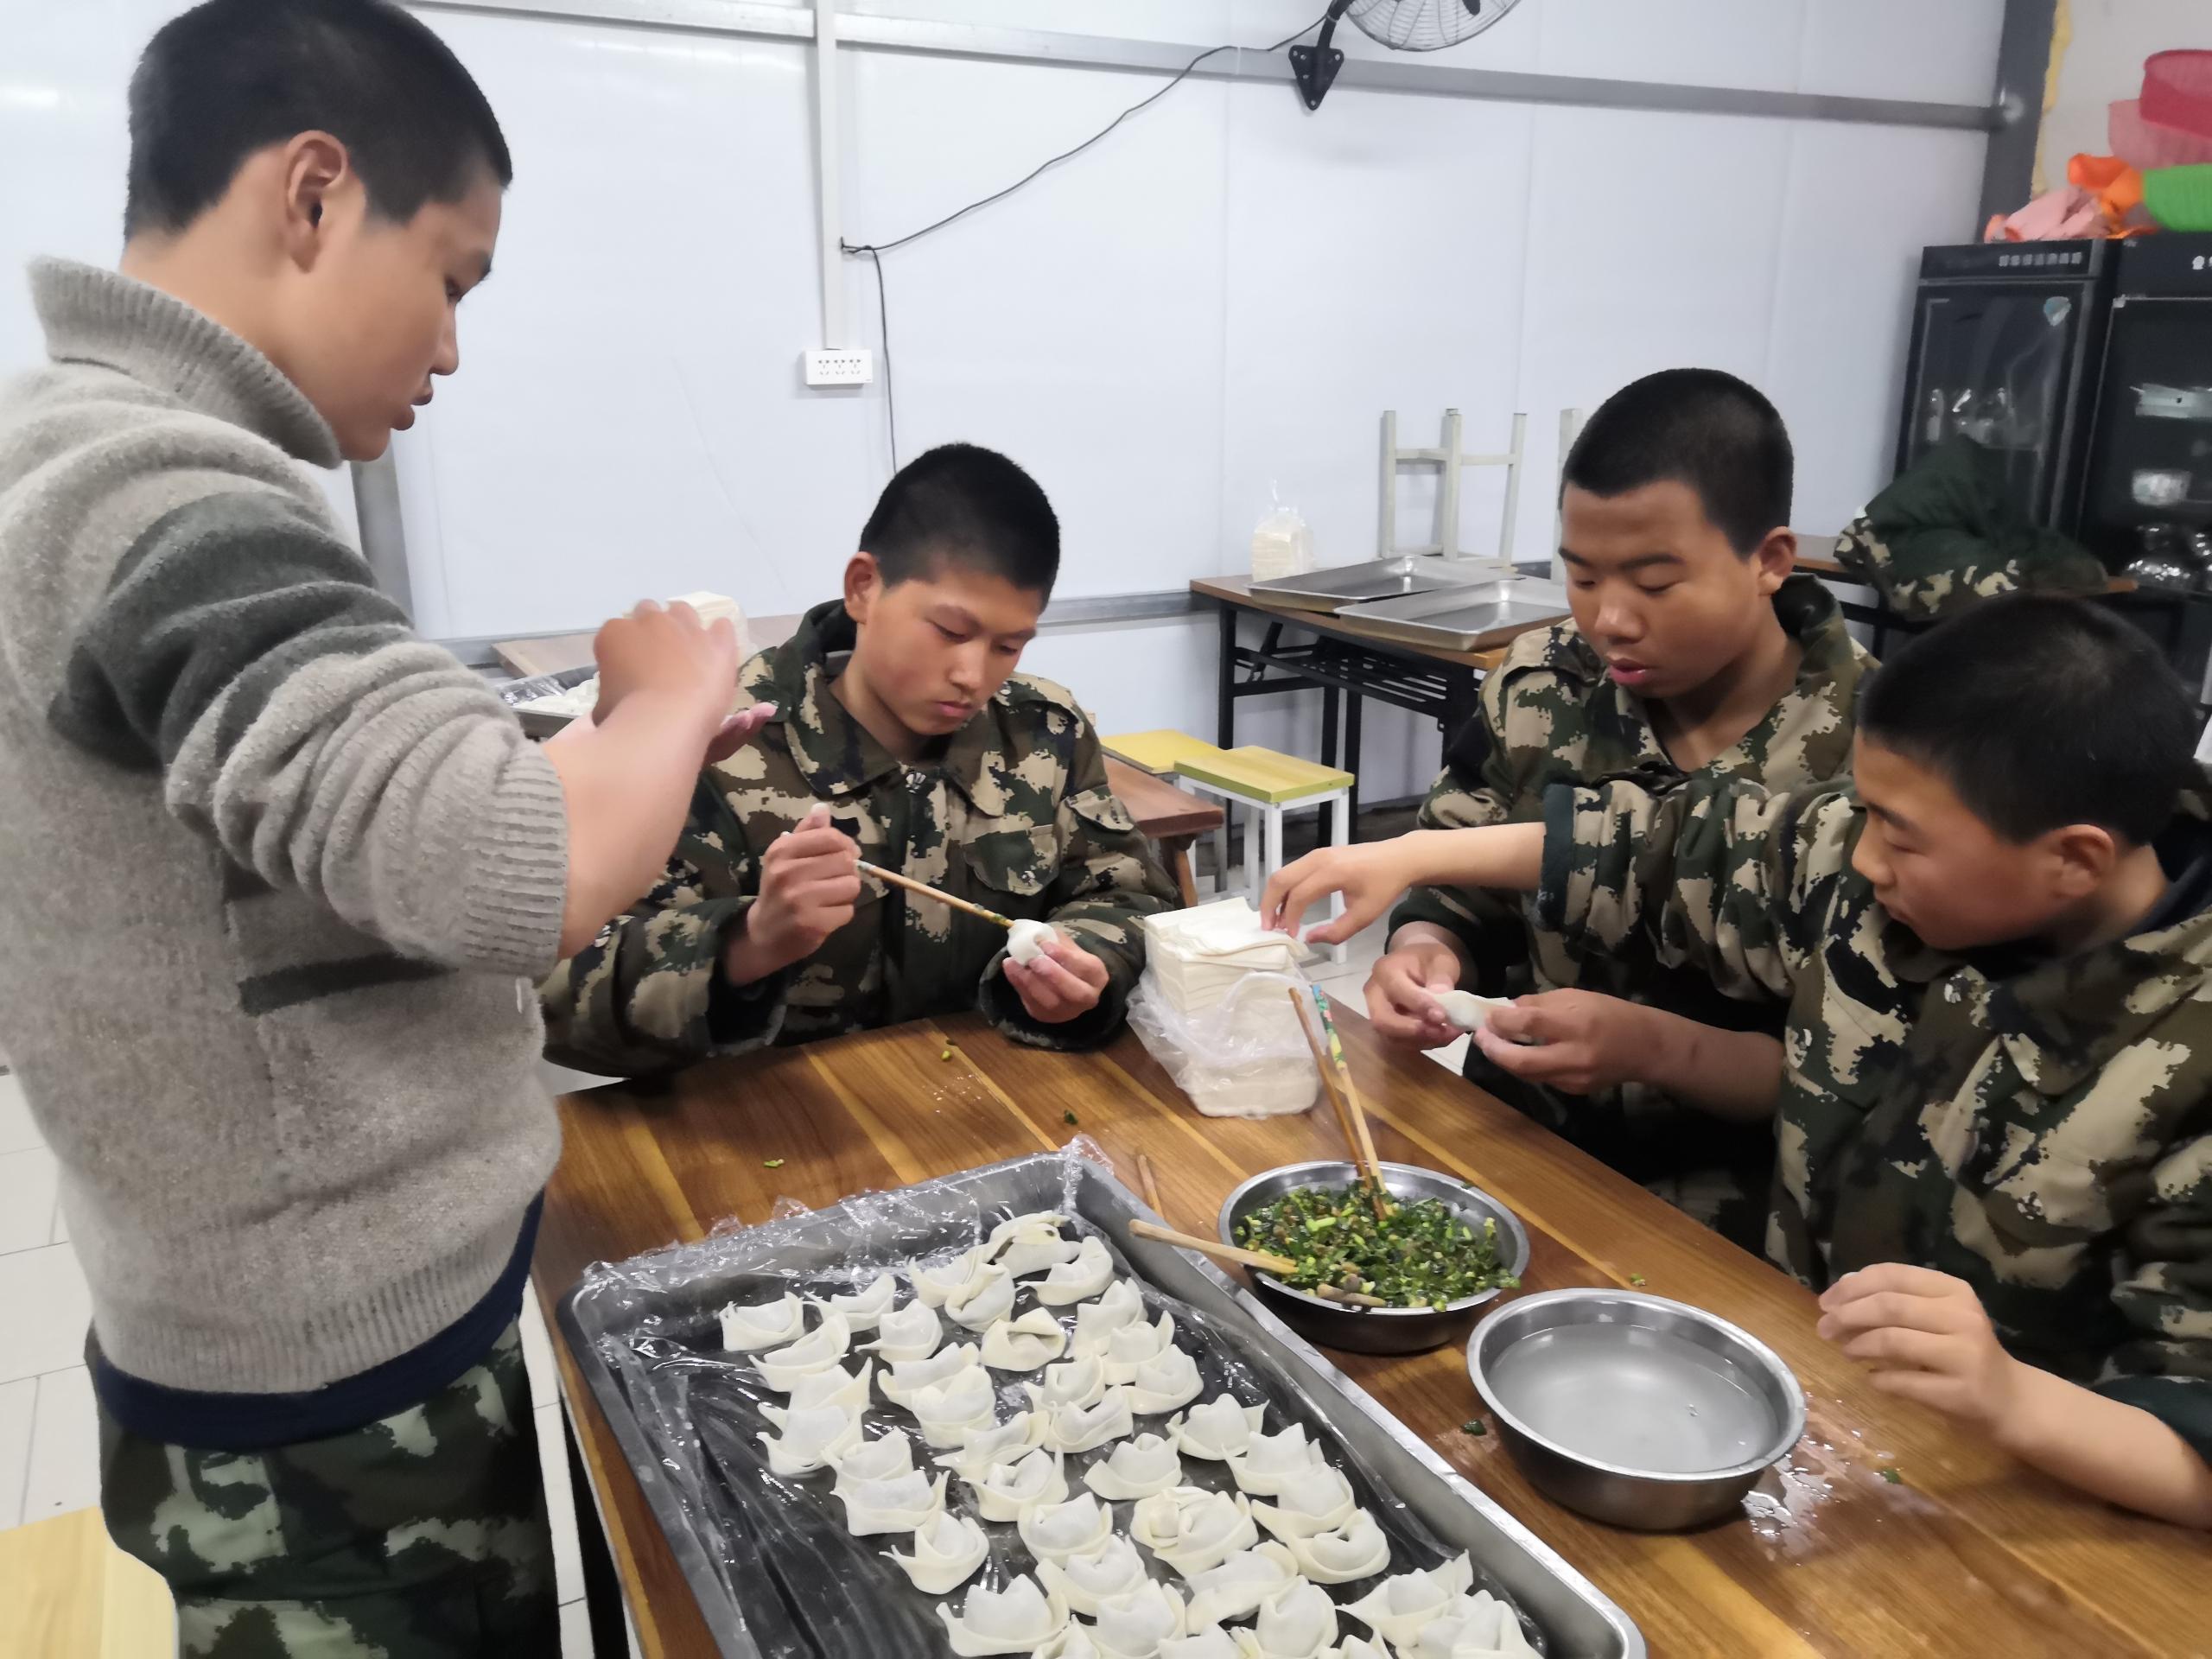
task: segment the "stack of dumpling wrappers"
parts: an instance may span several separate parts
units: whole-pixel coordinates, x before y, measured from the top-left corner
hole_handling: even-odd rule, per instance
[[[1168,1068],[1201,1113],[1260,1118],[1307,1109],[1318,1097],[1319,1078],[1286,989],[1304,987],[1298,970],[1311,954],[1288,934],[1264,930],[1249,901],[1241,896],[1145,918],[1147,960],[1139,995],[1144,1008],[1131,1018],[1149,1051]]]

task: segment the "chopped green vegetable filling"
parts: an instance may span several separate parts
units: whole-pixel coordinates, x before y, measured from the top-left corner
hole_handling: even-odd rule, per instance
[[[1634,1287],[1643,1287],[1648,1282],[1645,1275],[1632,1273],[1628,1277],[1628,1282]]]
[[[1064,1111],[1064,1122],[1069,1125],[1076,1125],[1078,1122],[1076,1113],[1071,1109]]]
[[[1495,1221],[1484,1219],[1478,1225],[1438,1198],[1393,1204],[1386,1218],[1377,1218],[1367,1188],[1358,1185],[1338,1189],[1300,1188],[1240,1219],[1236,1243],[1290,1258],[1296,1270],[1281,1277],[1293,1287],[1306,1290],[1326,1288],[1370,1294],[1397,1308],[1436,1307],[1493,1289],[1517,1287],[1518,1281],[1501,1261]]]
[[[770,1169],[780,1168],[785,1161],[783,1158],[763,1160],[763,1167]]]
[[[1894,1485],[1904,1484],[1901,1473],[1896,1468],[1885,1468],[1880,1471],[1884,1481]]]
[[[1471,1436],[1479,1438],[1487,1434],[1487,1426],[1482,1420],[1471,1420],[1461,1424],[1461,1430]]]

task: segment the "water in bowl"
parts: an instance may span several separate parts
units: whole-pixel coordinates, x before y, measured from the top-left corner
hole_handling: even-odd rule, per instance
[[[1692,1474],[1741,1465],[1770,1446],[1780,1427],[1774,1414],[1738,1366],[1719,1355],[1671,1332],[1618,1324],[1586,1324],[1540,1331],[1510,1344],[1489,1367],[1490,1385],[1513,1415],[1543,1438],[1587,1459],[1624,1468],[1664,1473]]]

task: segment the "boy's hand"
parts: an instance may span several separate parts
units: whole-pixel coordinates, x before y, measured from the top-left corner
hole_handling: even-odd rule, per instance
[[[1847,1274],[1821,1296],[1818,1335],[1840,1344],[1844,1355],[1869,1364],[1876,1389],[1923,1403],[1986,1432],[2000,1432],[2014,1414],[2024,1365],[2004,1351],[1973,1288],[1957,1277],[1893,1262]]]
[[[1418,882],[1419,872],[1402,838],[1347,847],[1322,849],[1291,862],[1268,880],[1263,894],[1260,918],[1262,927],[1289,932],[1310,944],[1340,944],[1385,913],[1404,892]],[[1345,912],[1337,919],[1299,931],[1298,925],[1306,908],[1325,900],[1332,892],[1344,894]]]
[[[762,855],[760,893],[745,914],[744,924],[724,953],[724,976],[732,984],[750,984],[813,954],[830,934],[851,920],[861,889],[857,843],[834,825],[828,806],[817,804],[798,828],[776,838]]]
[[[701,747],[722,741],[721,726],[735,697],[738,650],[734,629],[726,618],[704,626],[687,603],[665,607],[646,600],[625,616],[607,620],[594,637],[594,653],[599,668],[600,691],[594,714],[594,723],[602,725],[627,698],[652,698],[696,717],[702,728]]]
[[[1110,979],[1103,960],[1057,933],[1043,941],[1039,956],[1027,965],[1006,957],[1001,970],[1032,1018],[1043,1024],[1063,1024],[1096,1007]]]
[[[1526,995],[1491,1011],[1473,1040],[1488,1058],[1511,1075],[1571,1094],[1587,1095],[1648,1077],[1656,1053],[1650,1009],[1623,999],[1574,988]]]
[[[1447,1046],[1460,1035],[1459,1028],[1445,1017],[1433,999],[1436,994],[1457,988],[1463,969],[1461,957],[1450,942],[1427,931],[1424,924],[1414,923],[1401,930],[1389,951],[1376,962],[1365,987],[1365,1000],[1372,1028],[1385,1039],[1428,1049]]]

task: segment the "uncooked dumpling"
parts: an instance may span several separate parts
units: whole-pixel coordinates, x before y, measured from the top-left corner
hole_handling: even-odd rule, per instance
[[[1027,919],[1020,919],[1014,922],[1009,931],[1008,952],[1014,961],[1026,965],[1032,963],[1044,952],[1046,943],[1052,940],[1065,942],[1065,937],[1048,924]]]
[[[918,1300],[880,1316],[875,1340],[860,1344],[861,1351],[872,1351],[887,1362],[912,1363],[927,1359],[936,1352],[943,1336],[944,1325],[937,1310]]]
[[[966,1436],[956,1451],[937,1456],[932,1461],[957,1473],[971,1484],[980,1481],[992,1466],[1013,1461],[1023,1452],[1041,1443],[1046,1427],[1044,1414],[1032,1411],[1020,1413],[1007,1421],[977,1430]]]
[[[1115,1281],[1113,1258],[1103,1243],[1095,1236],[1084,1237],[1074,1256],[1052,1266],[1033,1291],[1039,1303],[1049,1306],[1060,1306],[1081,1302],[1103,1292]]]
[[[1052,1313],[1040,1308],[1013,1319],[1002,1319],[992,1325],[985,1333],[981,1345],[982,1363],[988,1368],[1002,1371],[1027,1372],[1046,1365],[1064,1351],[1068,1338]]]
[[[1050,1411],[1065,1406],[1090,1407],[1102,1399],[1108,1387],[1103,1359],[1094,1355],[1046,1366],[1042,1382],[1023,1384],[1037,1408]]]
[[[1345,1636],[1334,1650],[1334,1659],[1392,1659],[1392,1656],[1380,1642],[1371,1642],[1365,1638],[1355,1636]]]
[[[1126,1382],[1133,1378],[1138,1367],[1145,1361],[1157,1357],[1172,1347],[1174,1327],[1173,1315],[1163,1313],[1157,1322],[1151,1325],[1135,1322],[1112,1332],[1108,1338],[1104,1356],[1109,1382]]]
[[[1041,1560],[1038,1567],[1039,1580],[1049,1591],[1058,1591],[1074,1614],[1094,1617],[1102,1600],[1128,1592],[1144,1582],[1147,1576],[1144,1563],[1134,1543],[1125,1535],[1111,1533],[1093,1550],[1076,1553],[1059,1561]]]
[[[1222,1460],[1244,1453],[1264,1423],[1265,1406],[1244,1406],[1225,1392],[1171,1420],[1168,1432],[1184,1455],[1211,1460]]]
[[[1307,1469],[1326,1465],[1319,1446],[1308,1441],[1303,1425],[1294,1424],[1275,1434],[1254,1436],[1246,1452],[1225,1459],[1233,1479],[1241,1491],[1257,1496],[1274,1497],[1279,1494],[1283,1481]]]
[[[1261,1602],[1299,1576],[1295,1559],[1283,1545],[1271,1541],[1229,1554],[1219,1565],[1188,1577],[1192,1593],[1188,1605],[1189,1623],[1195,1628],[1250,1617]]]
[[[1230,1632],[1217,1626],[1206,1625],[1191,1617],[1186,1608],[1186,1621],[1193,1627],[1190,1634],[1164,1639],[1157,1650],[1159,1659],[1241,1659],[1243,1651]]]
[[[1004,1268],[991,1264],[978,1268],[964,1284],[948,1295],[943,1306],[945,1315],[970,1330],[982,1331],[1010,1313],[1017,1291],[1013,1274]]]
[[[835,1404],[786,1411],[772,1405],[762,1406],[761,1414],[779,1433],[774,1437],[762,1432],[758,1437],[767,1448],[771,1469],[777,1475],[789,1477],[813,1472],[859,1444],[862,1430],[857,1409]]]
[[[896,1294],[896,1277],[887,1269],[856,1294],[831,1295],[826,1306],[843,1316],[849,1328],[855,1332],[874,1329],[886,1313],[890,1311]]]
[[[1364,1624],[1391,1645],[1402,1649],[1413,1649],[1424,1625],[1442,1617],[1446,1607],[1472,1586],[1471,1557],[1464,1552],[1435,1568],[1414,1571],[1393,1576],[1360,1600],[1344,1605],[1343,1611]]]
[[[1062,1561],[1070,1556],[1097,1550],[1112,1535],[1112,1516],[1092,1494],[1085,1492],[1058,1503],[1031,1504],[1018,1517],[1017,1530],[1023,1543],[1039,1561]]]
[[[1089,1627],[1071,1620],[1070,1624],[1032,1654],[1031,1659],[1105,1659],[1094,1642]]]
[[[1337,1468],[1325,1465],[1292,1472],[1279,1484],[1276,1503],[1255,1503],[1254,1516],[1274,1535],[1285,1539],[1310,1536],[1341,1525],[1354,1511],[1356,1497],[1347,1477]]]
[[[1147,1433],[1117,1445],[1107,1459],[1086,1470],[1082,1478],[1090,1489],[1108,1501],[1130,1501],[1156,1495],[1178,1484],[1181,1478],[1181,1461],[1172,1442],[1159,1435]]]
[[[1149,1579],[1133,1591],[1103,1602],[1091,1633],[1103,1659],[1156,1659],[1162,1641],[1186,1633],[1183,1601],[1173,1590]]]
[[[1059,1230],[1065,1218],[1056,1212],[1032,1212],[1000,1224],[986,1239],[982,1249],[982,1260],[1005,1268],[1013,1277],[1020,1278],[1040,1273],[1077,1257],[1079,1244],[1065,1238]]]
[[[829,1311],[816,1329],[793,1343],[760,1356],[753,1362],[766,1387],[780,1393],[790,1394],[800,1376],[836,1365],[848,1351],[850,1333],[842,1316]]]
[[[916,1531],[928,1524],[933,1516],[944,1510],[948,1475],[941,1472],[932,1481],[917,1471],[885,1479],[855,1482],[849,1490],[842,1480],[834,1494],[845,1505],[847,1530],[855,1537]]]
[[[915,1467],[912,1441],[902,1430],[891,1429],[843,1452],[832,1461],[840,1490],[849,1483],[871,1480],[885,1480],[912,1471]]]
[[[731,1352],[748,1352],[795,1342],[804,1332],[804,1304],[797,1295],[788,1293],[772,1301],[745,1306],[734,1303],[722,1308],[720,1316],[723,1349]]]
[[[1176,1410],[1195,1398],[1204,1385],[1195,1361],[1187,1351],[1172,1347],[1135,1366],[1128,1381],[1131,1411],[1141,1415],[1154,1415]]]
[[[907,1406],[912,1395],[922,1387],[939,1383],[969,1368],[980,1365],[980,1349],[971,1343],[948,1347],[925,1358],[893,1362],[880,1382],[881,1392],[894,1404]]]
[[[1402,1650],[1408,1659],[1536,1659],[1535,1650],[1528,1641],[1516,1616],[1509,1605],[1484,1592],[1477,1592],[1449,1604],[1443,1613],[1422,1627],[1416,1644]]]
[[[989,1542],[980,1524],[972,1517],[940,1510],[916,1532],[912,1556],[887,1552],[922,1593],[936,1596],[945,1596],[972,1575],[988,1555]]]
[[[925,1305],[934,1307],[941,1306],[950,1294],[963,1287],[983,1262],[983,1253],[981,1248],[967,1249],[942,1265],[931,1268],[912,1265],[906,1270],[917,1298]]]
[[[1104,1356],[1112,1333],[1142,1319],[1144,1313],[1142,1300],[1130,1281],[1116,1279],[1096,1300],[1082,1303],[1076,1307],[1076,1327],[1071,1352],[1076,1357]]]
[[[1447,1020],[1459,1030],[1472,1033],[1482,1028],[1492,1010],[1510,1005],[1510,999],[1486,997],[1462,990],[1430,994]]]
[[[1137,1503],[1133,1517],[1130,1535],[1166,1564],[1185,1578],[1218,1566],[1232,1553],[1249,1548],[1258,1541],[1247,1498],[1190,1487],[1178,1487]]]
[[[995,1424],[995,1392],[988,1373],[979,1367],[970,1367],[938,1383],[925,1386],[914,1391],[906,1402],[931,1446],[943,1448],[960,1445],[976,1429],[991,1427]]]
[[[1372,1516],[1363,1510],[1356,1510],[1336,1528],[1304,1535],[1290,1535],[1284,1540],[1303,1575],[1317,1584],[1343,1584],[1362,1580],[1387,1570],[1391,1555],[1388,1541]],[[1255,1517],[1265,1521],[1259,1514],[1264,1505],[1254,1504]]]
[[[1336,1608],[1325,1590],[1300,1578],[1262,1602],[1253,1633],[1256,1643],[1251,1650],[1260,1659],[1324,1659],[1338,1634]]]
[[[986,1471],[981,1479],[969,1482],[979,1512],[987,1522],[1017,1522],[1022,1511],[1034,1504],[1059,1503],[1068,1495],[1062,1456],[1039,1448],[1032,1448],[1008,1462],[995,1465]]]
[[[987,1656],[1031,1653],[1062,1630],[1068,1621],[1065,1605],[1046,1595],[1031,1576],[1018,1575],[1001,1592],[980,1585],[969,1590],[957,1617],[945,1603],[937,1609],[955,1653],[963,1659],[983,1659]]]
[[[1129,1434],[1135,1425],[1126,1388],[1110,1387],[1097,1402],[1088,1407],[1070,1405],[1055,1408],[1049,1416],[1046,1443],[1070,1453],[1084,1452]]]
[[[838,1365],[798,1376],[789,1391],[788,1408],[800,1409],[825,1405],[845,1405],[860,1410],[867,1405],[874,1363],[868,1360],[855,1374]]]

